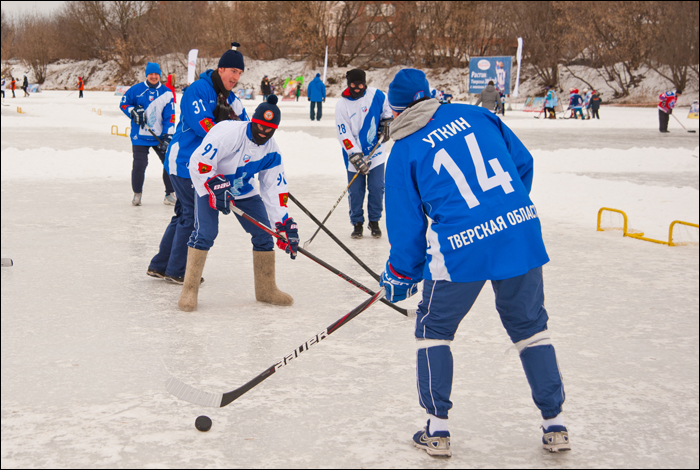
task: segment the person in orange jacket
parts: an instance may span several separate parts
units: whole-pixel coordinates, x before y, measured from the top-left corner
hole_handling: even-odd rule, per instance
[[[11,97],[15,98],[16,81],[15,81],[14,77],[11,77],[11,82],[10,86],[12,93],[13,96]]]
[[[84,84],[82,77],[79,77],[79,98],[83,98]]]

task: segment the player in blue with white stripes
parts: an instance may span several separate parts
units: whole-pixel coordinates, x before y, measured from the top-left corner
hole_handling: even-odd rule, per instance
[[[384,164],[386,160],[384,144],[389,138],[389,125],[392,119],[385,93],[375,88],[367,86],[365,72],[360,69],[353,69],[346,73],[348,88],[343,91],[341,99],[337,104],[335,114],[338,140],[341,144],[349,184],[358,171],[360,173],[348,190],[351,223],[355,226],[351,238],[362,238],[363,234],[364,212],[363,208],[366,189],[368,193],[368,205],[369,227],[373,238],[379,238],[382,234],[379,225],[383,209],[384,179]],[[377,144],[380,133],[385,137],[368,161],[370,150]]]
[[[486,281],[490,280],[496,296],[496,308],[509,336],[517,349],[536,404],[543,416],[543,447],[551,452],[569,450],[568,433],[561,416],[565,395],[555,353],[547,328],[548,316],[544,306],[542,267],[549,260],[544,245],[537,211],[529,197],[533,175],[533,157],[510,129],[487,109],[459,104],[445,106],[430,98],[430,89],[424,73],[414,69],[404,69],[397,74],[389,87],[388,97],[395,119],[391,127],[395,142],[387,163],[386,192],[387,228],[391,250],[381,281],[390,302],[400,301],[416,293],[423,279],[423,297],[418,309],[415,333],[417,341],[417,376],[420,404],[429,415],[428,426],[414,435],[414,444],[434,456],[451,457],[449,432],[447,426],[453,371],[453,359],[450,346],[460,322],[470,310]]]
[[[257,107],[251,122],[225,121],[215,126],[192,155],[189,166],[190,175],[196,191],[195,202],[195,229],[188,243],[188,258],[183,288],[178,305],[181,310],[193,312],[197,307],[199,285],[207,254],[218,234],[219,213],[230,214],[229,203],[233,203],[250,216],[268,226],[271,219],[278,232],[283,232],[289,244],[278,241],[277,245],[295,259],[299,240],[296,223],[287,213],[288,192],[280,150],[273,138],[281,118],[276,95],[270,95],[267,101]],[[293,305],[292,296],[278,290],[275,278],[275,260],[272,236],[257,226],[236,214],[241,226],[250,234],[253,247],[255,294],[258,301],[285,306]],[[253,183],[252,179],[257,173],[259,190]]]
[[[131,181],[134,194],[131,205],[141,206],[142,193],[148,159],[149,149],[153,148],[160,159],[164,164],[165,152],[174,132],[175,122],[174,97],[172,92],[160,83],[161,69],[157,63],[148,62],[145,70],[146,80],[129,88],[122,98],[120,104],[120,110],[132,120],[130,136],[132,142],[133,160]],[[172,205],[176,204],[175,194],[167,170],[163,170],[163,180],[165,187],[164,205]]]
[[[183,284],[187,258],[187,242],[194,228],[194,216],[195,194],[188,167],[191,155],[199,146],[206,135],[217,123],[228,120],[249,120],[241,102],[235,94],[233,90],[244,70],[244,62],[242,54],[236,49],[241,45],[234,42],[231,49],[225,52],[220,59],[216,70],[207,70],[192,84],[186,90],[181,101],[181,116],[172,140],[169,145],[164,164],[177,194],[175,213],[166,229],[161,241],[158,254],[151,260],[147,273],[150,276],[164,279],[177,284]]]

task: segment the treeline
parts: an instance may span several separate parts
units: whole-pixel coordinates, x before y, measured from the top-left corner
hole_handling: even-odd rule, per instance
[[[306,60],[317,66],[322,64],[327,45],[330,65],[373,67],[400,65],[422,68],[443,67],[466,67],[471,57],[489,55],[515,55],[518,36],[524,40],[523,61],[532,65],[543,85],[557,86],[561,69],[576,65],[592,67],[610,84],[618,97],[624,97],[652,69],[682,89],[698,82],[699,3],[693,2],[646,1],[576,2],[533,1],[529,2],[462,2],[302,1],[268,2],[69,1],[51,15],[31,13],[11,18],[2,13],[2,59],[18,58],[31,67],[38,82],[43,83],[49,63],[61,59],[115,61],[123,78],[131,78],[132,69],[153,57],[173,53],[186,67],[187,53],[192,48],[200,49],[200,57],[218,57],[234,40],[240,42],[244,56],[264,60],[283,58]]]

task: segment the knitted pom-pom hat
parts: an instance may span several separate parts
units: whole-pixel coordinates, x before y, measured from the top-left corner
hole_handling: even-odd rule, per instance
[[[231,42],[231,49],[225,52],[221,57],[218,64],[218,68],[236,68],[244,71],[244,62],[243,57],[241,53],[237,51],[237,48],[240,47],[240,44],[236,42]]]
[[[271,95],[266,99],[268,100],[257,107],[251,120],[251,122],[276,129],[278,128],[281,117],[281,112],[277,105],[278,99],[276,95]]]

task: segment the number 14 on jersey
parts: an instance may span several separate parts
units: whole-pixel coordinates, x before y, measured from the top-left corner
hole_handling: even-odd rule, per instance
[[[488,162],[494,172],[494,176],[488,177],[484,160],[474,134],[472,133],[465,137],[469,152],[475,167],[478,182],[483,192],[487,191],[500,186],[506,195],[514,191],[511,183],[512,179],[509,173],[504,171],[500,163],[496,158],[492,159]],[[463,173],[449,154],[445,149],[441,149],[435,155],[433,167],[439,176],[442,167],[444,167],[455,182],[459,191],[469,208],[477,207],[480,204],[468,183]]]

